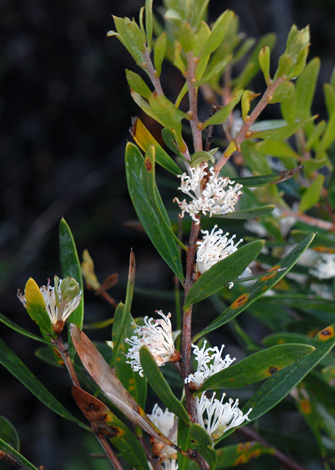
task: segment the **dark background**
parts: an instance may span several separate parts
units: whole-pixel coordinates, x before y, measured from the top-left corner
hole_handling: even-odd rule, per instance
[[[133,230],[125,223],[136,218],[127,194],[124,172],[124,146],[129,137],[130,117],[140,113],[129,95],[124,73],[125,67],[138,72],[133,60],[116,38],[106,38],[106,32],[114,27],[111,15],[137,17],[142,1],[77,0],[0,0],[1,45],[0,66],[1,93],[0,100],[1,135],[0,140],[0,163],[1,187],[0,210],[0,278],[1,312],[30,331],[36,332],[16,295],[17,288],[23,289],[30,275],[41,285],[56,273],[60,274],[58,243],[58,226],[61,216],[65,217],[73,232],[80,256],[84,248],[88,248],[95,261],[100,280],[116,271],[120,276],[120,284],[110,292],[118,300],[124,298],[129,250],[133,247],[137,260],[137,285],[146,288],[171,289],[173,284],[169,272],[143,233]],[[335,61],[335,0],[245,0],[225,1],[211,0],[210,13],[213,19],[225,9],[231,8],[240,16],[240,30],[255,38],[272,31],[277,32],[278,40],[274,54],[278,56],[283,51],[288,31],[294,22],[300,28],[310,23],[312,43],[309,58],[320,56],[322,63],[315,108],[323,112],[322,83],[329,81]],[[50,470],[65,468],[74,445],[82,444],[77,428],[54,415],[29,394],[20,383],[1,368],[0,373],[0,414],[13,422],[18,429],[22,443],[22,452],[37,465],[43,464]],[[33,356],[36,344],[0,325],[0,335],[50,390],[55,390],[58,398],[73,410],[69,389],[69,380],[65,373],[52,370]],[[90,321],[109,318],[111,307],[87,293],[86,319]],[[174,306],[168,300],[157,306],[150,300],[139,296],[135,300],[134,315],[152,315],[156,308],[170,309]],[[168,91],[175,97],[181,82],[179,73],[167,68],[169,76]],[[72,468],[86,468],[84,463],[77,463]]]

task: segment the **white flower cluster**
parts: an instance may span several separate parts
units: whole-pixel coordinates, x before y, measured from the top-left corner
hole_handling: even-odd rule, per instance
[[[185,380],[185,384],[186,383],[190,384],[191,388],[199,389],[208,377],[230,366],[235,360],[235,358],[231,359],[230,355],[226,355],[224,359],[221,357],[224,346],[222,344],[220,351],[217,346],[210,348],[205,349],[206,347],[207,341],[204,341],[203,347],[201,349],[196,345],[192,344],[193,352],[195,356],[197,363],[197,370],[194,374],[190,374]]]
[[[163,410],[156,403],[151,413],[148,416],[158,429],[175,444],[177,444],[177,417],[171,412],[167,408],[163,413]],[[164,469],[177,469],[178,467],[176,459],[177,457],[176,450],[169,446],[162,444],[162,442],[157,440],[158,439],[153,438],[151,442],[152,442],[152,447],[153,455],[159,455],[160,460],[164,462]]]
[[[78,306],[81,300],[81,291],[79,285],[75,279],[68,277],[63,280],[55,276],[55,283],[54,287],[50,287],[50,279],[48,282],[47,286],[40,287],[40,291],[44,299],[46,310],[53,326],[55,326],[59,323],[64,323],[71,314]],[[18,291],[18,297],[26,309],[26,297]]]
[[[143,378],[143,370],[140,361],[140,349],[144,346],[148,347],[158,366],[162,366],[172,358],[175,354],[175,347],[172,332],[172,327],[170,319],[171,315],[170,312],[167,316],[161,311],[156,311],[163,319],[156,319],[145,317],[144,320],[145,325],[141,326],[133,325],[136,326],[134,331],[135,335],[125,341],[131,346],[126,355],[129,360],[127,361],[135,372],[138,372]]]
[[[243,186],[240,184],[236,184],[227,177],[225,178],[217,175],[213,168],[208,169],[208,162],[196,167],[189,167],[190,176],[185,171],[182,175],[178,175],[181,179],[181,185],[178,189],[192,198],[189,203],[185,199],[181,201],[177,198],[174,199],[178,204],[182,212],[180,217],[184,217],[185,212],[189,213],[193,220],[199,225],[199,221],[195,215],[201,213],[205,216],[208,212],[210,217],[214,215],[220,216],[234,211],[234,207],[242,193],[240,190]]]
[[[335,254],[323,253],[325,254],[322,254],[320,259],[318,260],[316,264],[315,269],[310,269],[309,272],[320,280],[326,279],[330,279],[335,277]]]
[[[248,416],[252,409],[250,408],[248,412],[245,414],[238,408],[239,400],[229,399],[229,402],[223,403],[226,394],[223,394],[220,401],[215,398],[215,391],[210,399],[207,398],[204,391],[200,398],[196,396],[197,416],[198,423],[208,432],[213,441],[221,437],[223,433],[234,427],[241,425],[245,420],[249,420]]]
[[[243,240],[241,239],[234,245],[235,234],[229,240],[228,236],[228,232],[224,234],[222,229],[215,230],[219,226],[215,225],[211,232],[202,230],[201,231],[204,235],[202,240],[197,241],[198,248],[197,250],[196,267],[195,271],[201,274],[210,269],[213,265],[229,256],[236,251],[238,246]]]

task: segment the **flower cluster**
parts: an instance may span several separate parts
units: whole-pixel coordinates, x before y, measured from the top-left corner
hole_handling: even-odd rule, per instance
[[[199,225],[199,221],[195,215],[201,213],[205,216],[208,212],[210,217],[214,215],[220,216],[234,211],[234,207],[242,193],[240,190],[242,185],[229,180],[229,177],[224,178],[216,174],[213,168],[208,169],[208,162],[196,167],[189,167],[190,176],[186,172],[181,175],[177,175],[181,178],[181,185],[178,189],[192,198],[188,203],[185,199],[181,201],[177,198],[174,199],[178,204],[182,212],[180,217],[184,217],[185,212],[189,213],[193,220]]]
[[[65,321],[78,306],[81,300],[81,292],[79,284],[75,279],[68,277],[63,280],[55,276],[54,279],[54,287],[50,287],[50,279],[48,282],[47,286],[40,287],[40,291],[43,297],[45,303],[45,307],[51,321],[54,330],[58,333],[62,331]],[[18,297],[26,309],[27,304],[25,295],[18,292]]]
[[[238,407],[239,401],[231,399],[227,402],[223,403],[226,394],[223,394],[220,401],[215,398],[215,391],[210,399],[207,398],[204,391],[200,398],[196,396],[197,418],[198,423],[208,432],[213,441],[217,439],[223,435],[223,433],[234,427],[241,425],[245,420],[249,420],[248,416],[252,410],[251,407],[245,415]]]
[[[235,358],[231,359],[230,355],[226,355],[225,358],[221,357],[224,346],[222,344],[220,351],[217,346],[210,348],[205,349],[206,347],[207,341],[204,341],[203,347],[201,349],[196,345],[192,344],[193,352],[195,356],[197,363],[197,370],[194,374],[190,374],[184,381],[189,384],[190,388],[195,389],[199,389],[208,377],[230,366],[235,360]]]
[[[180,354],[176,352],[172,333],[172,327],[170,319],[171,315],[170,312],[167,316],[161,311],[156,311],[163,319],[156,319],[145,317],[143,326],[133,325],[136,327],[134,331],[135,335],[125,341],[131,346],[126,355],[129,360],[127,361],[135,372],[139,372],[140,376],[143,376],[143,370],[140,361],[140,350],[143,346],[147,346],[159,367],[170,361],[175,362],[179,360]]]
[[[315,269],[310,269],[310,271],[309,272],[320,280],[326,279],[330,279],[335,277],[335,254],[323,253],[325,254],[322,254],[320,259],[318,260],[316,264]]]
[[[158,429],[175,444],[177,444],[177,419],[175,415],[167,409],[163,413],[163,410],[156,403],[151,413],[148,416]],[[162,462],[163,460],[166,464],[163,469],[172,468],[176,468],[176,459],[177,457],[176,450],[169,446],[165,445],[160,441],[154,438],[151,439],[152,451],[153,455],[159,457]]]

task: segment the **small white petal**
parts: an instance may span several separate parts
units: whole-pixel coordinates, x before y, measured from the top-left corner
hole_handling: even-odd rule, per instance
[[[332,254],[326,253],[321,255],[320,259],[318,260],[316,264],[315,269],[310,269],[309,272],[320,280],[326,279],[330,279],[335,277],[335,254]]]
[[[177,419],[175,415],[167,409],[163,413],[163,410],[156,403],[151,413],[148,416],[158,429],[175,444],[177,444]],[[164,468],[177,468],[173,466],[171,467],[169,461],[171,459],[171,466],[173,461],[176,457],[176,450],[169,446],[163,444],[159,441],[153,438],[153,453],[155,453],[155,443],[157,443],[159,447],[159,458],[168,464]]]

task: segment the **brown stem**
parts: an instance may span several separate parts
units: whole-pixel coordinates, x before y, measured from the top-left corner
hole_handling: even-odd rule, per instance
[[[56,347],[62,358],[74,385],[80,388],[81,388],[81,385],[78,379],[69,355],[69,352],[65,345],[61,336],[58,336],[57,339],[51,339],[52,344]]]
[[[150,51],[147,47],[144,53],[145,63],[145,67],[157,94],[160,95],[164,95],[163,90],[160,81],[159,77],[157,77],[156,71],[154,68],[151,58],[150,53]]]
[[[196,80],[195,76],[196,60],[193,55],[193,51],[187,53],[187,71],[185,74],[188,86],[189,108],[189,113],[191,117],[190,123],[192,132],[194,148],[195,152],[203,150],[202,141],[202,136],[200,126],[200,122],[198,118],[197,109],[197,88],[194,84]]]
[[[99,441],[105,452],[108,458],[112,464],[115,470],[124,470],[118,459],[110,446],[106,440],[106,437],[101,433],[95,433],[95,435]]]
[[[273,81],[268,87],[252,112],[247,118],[244,123],[234,140],[235,145],[237,150],[239,150],[241,143],[245,140],[250,137],[249,130],[251,126],[262,112],[269,102],[273,94],[280,84],[284,82],[284,78],[281,77]],[[223,154],[219,161],[216,164],[214,168],[216,173],[219,173],[222,168],[227,161],[230,157],[233,152],[227,153],[228,148]]]
[[[143,434],[139,435],[138,436],[135,429],[136,436],[144,450],[147,459],[151,464],[154,469],[155,470],[161,470],[161,465],[159,460],[154,459],[152,454],[148,448],[148,447],[143,436]]]
[[[279,460],[283,465],[292,470],[307,470],[306,468],[298,464],[268,442],[259,435],[253,428],[248,427],[244,427],[239,429],[242,434],[247,437],[257,441],[266,447],[274,450],[273,456]]]
[[[97,295],[99,295],[103,298],[115,309],[117,308],[118,304],[119,303],[105,291],[102,292]]]

